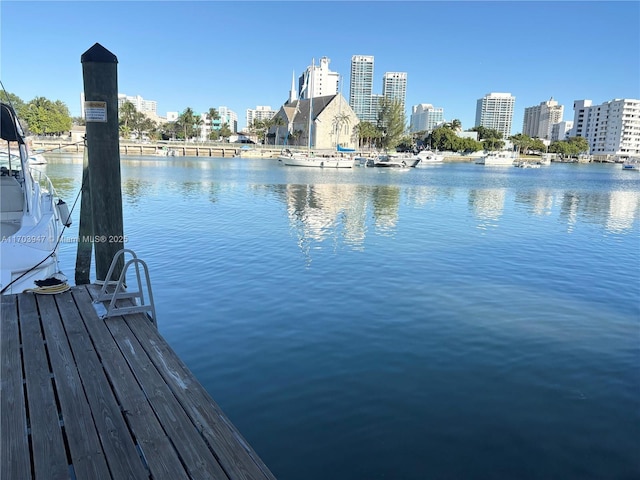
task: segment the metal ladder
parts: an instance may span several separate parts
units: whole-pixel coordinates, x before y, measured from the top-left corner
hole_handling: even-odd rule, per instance
[[[146,313],[153,325],[157,327],[156,314],[148,269],[146,263],[142,260],[130,249],[121,249],[114,256],[98,297],[94,301],[94,308],[101,319],[135,313]],[[112,293],[108,293],[107,289],[109,285],[113,285],[112,275],[117,263],[119,257],[126,253],[130,254],[132,258],[126,262],[118,279],[116,284],[115,289]],[[128,269],[131,265],[135,265],[137,287],[137,291],[127,291],[127,287],[125,283],[126,273]],[[117,300],[130,299],[134,305],[117,306]],[[144,269],[145,283],[143,286],[140,267]],[[145,295],[143,289],[145,284],[146,286],[148,301],[145,300]],[[108,302],[108,307],[105,308],[102,302]]]

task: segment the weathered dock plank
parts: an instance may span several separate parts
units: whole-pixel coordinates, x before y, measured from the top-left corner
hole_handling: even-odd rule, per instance
[[[142,321],[134,316],[128,316],[125,320],[137,337],[146,339],[145,348],[149,356],[162,373],[164,380],[171,388],[191,419],[209,443],[217,446],[216,451],[222,466],[231,473],[228,478],[244,480],[264,476],[271,479],[276,479],[253,451],[237,429],[232,424],[220,408],[211,398],[204,389],[198,388],[199,384],[193,375],[179,358],[173,354],[171,349],[163,338],[152,335],[153,326],[147,321]]]
[[[69,464],[67,460],[63,435],[60,423],[47,356],[44,338],[40,323],[35,295],[26,295],[18,297],[23,354],[24,372],[28,400],[34,473],[36,478],[65,479],[69,477]]]
[[[154,479],[163,480],[171,480],[188,476],[182,463],[163,428],[150,405],[145,393],[140,387],[117,343],[108,330],[105,322],[99,321],[92,321],[92,301],[85,289],[74,289],[73,295],[84,322],[93,340],[96,351],[101,358],[107,375],[120,404],[125,417],[136,438],[143,457]]]
[[[13,296],[2,296],[0,312],[0,418],[0,427],[2,442],[0,450],[0,478],[12,479],[31,478],[31,468],[28,439],[28,433],[25,400],[23,393],[23,380],[21,358],[21,345],[18,320],[17,297]]]
[[[56,296],[56,303],[61,315],[65,320],[65,327],[68,339],[73,351],[78,370],[91,410],[94,423],[96,427],[111,475],[115,478],[144,478],[148,473],[142,464],[119,406],[107,379],[100,361],[70,292],[66,292]],[[39,302],[49,298],[40,296]]]
[[[69,455],[74,473],[77,478],[111,478],[97,430],[95,425],[91,408],[86,396],[78,370],[77,363],[72,352],[62,320],[59,315],[55,300],[52,296],[39,296],[39,307],[41,319],[46,338],[51,366],[54,377],[54,383],[60,403],[60,408],[65,432],[69,447]]]
[[[2,297],[0,396],[2,435],[0,439],[0,478],[23,479],[201,479],[276,480],[272,474],[158,332],[145,314],[136,314],[102,320],[96,315],[91,298],[97,293],[95,286],[80,286],[54,296],[27,293]]]

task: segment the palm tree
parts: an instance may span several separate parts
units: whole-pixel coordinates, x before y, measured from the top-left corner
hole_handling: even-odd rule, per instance
[[[336,136],[336,146],[339,146],[340,135],[343,125],[350,126],[350,117],[347,113],[343,112],[334,116],[333,121],[333,132]]]
[[[184,135],[185,142],[187,141],[188,135],[192,135],[194,122],[194,112],[189,106],[179,115],[178,121],[182,127]]]
[[[223,123],[220,130],[220,136],[224,139],[229,137],[232,133],[230,128],[228,124],[227,123]]]
[[[374,124],[364,121],[366,122],[360,122],[356,127],[358,138],[358,143],[359,147],[366,145],[370,147],[374,140],[377,140],[380,136],[380,131]]]
[[[262,131],[263,137],[263,144],[267,146],[267,140],[268,134],[271,128],[274,124],[273,122],[273,118],[269,119],[267,119],[263,120],[263,133]]]
[[[219,113],[215,108],[211,107],[210,107],[207,114],[207,117],[210,122],[210,128],[212,132],[213,130],[213,122],[220,119],[220,117]]]
[[[254,118],[251,124],[248,128],[250,133],[255,136],[257,140],[264,135],[265,131],[265,121],[257,118]]]
[[[276,133],[274,142],[277,146],[277,142],[279,135],[279,129],[280,127],[285,125],[285,123],[284,119],[280,116],[276,114],[272,119],[272,126],[276,126]]]
[[[136,112],[136,106],[131,102],[125,101],[122,106],[119,110],[119,119],[122,127],[126,130],[128,130],[130,125],[128,124],[132,123]]]
[[[202,118],[203,117],[199,117],[195,116],[194,118],[193,125],[193,130],[197,131],[201,131],[201,128],[204,122]],[[202,135],[199,136],[202,137]]]
[[[292,141],[292,144],[294,144],[298,145],[299,140],[302,138],[303,132],[303,131],[299,129],[297,130],[293,130],[293,131],[289,133],[289,135]]]

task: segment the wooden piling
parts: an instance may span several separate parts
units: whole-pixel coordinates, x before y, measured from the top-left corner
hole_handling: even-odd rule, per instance
[[[84,84],[86,132],[88,156],[89,189],[91,193],[91,203],[93,234],[95,253],[96,278],[99,282],[105,280],[113,257],[117,251],[123,248],[123,226],[119,139],[117,71],[117,57],[102,46],[97,43],[81,56]],[[120,261],[114,272],[115,278],[120,275],[124,261]]]
[[[93,245],[91,238],[93,234],[93,222],[91,200],[88,165],[88,149],[84,148],[83,173],[81,191],[81,199],[80,216],[76,259],[75,278],[76,285],[84,285],[90,283],[90,270]]]

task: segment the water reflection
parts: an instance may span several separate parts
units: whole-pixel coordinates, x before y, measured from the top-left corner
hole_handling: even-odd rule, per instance
[[[76,180],[72,177],[59,177],[51,178],[54,188],[59,197],[63,199],[69,203],[70,199],[75,198],[76,193],[77,195],[78,188]]]
[[[363,200],[366,197],[358,193],[359,187],[355,185],[298,185],[287,185],[284,191],[290,225],[297,236],[299,247],[310,262],[310,251],[314,244],[322,242],[328,239],[356,247],[363,244],[365,236],[365,223],[366,211]]]
[[[416,187],[408,187],[406,193],[407,202],[411,205],[420,207],[437,201],[443,199],[452,200],[455,196],[455,189],[451,187],[418,186]]]
[[[480,221],[478,228],[483,229],[490,227],[497,227],[499,218],[501,217],[504,209],[506,192],[505,189],[473,189],[469,191],[468,203]]]
[[[150,181],[145,181],[133,178],[127,178],[122,183],[122,192],[123,198],[129,205],[136,205],[139,203],[141,198],[149,194],[153,187],[153,183]]]
[[[554,199],[553,192],[545,189],[540,189],[538,190],[531,190],[517,191],[515,197],[515,202],[520,205],[524,206],[529,213],[535,216],[546,216],[551,214],[553,209]]]
[[[331,238],[353,248],[364,249],[366,235],[369,230],[376,235],[393,237],[396,233],[400,222],[402,187],[397,185],[358,186],[347,184],[321,185],[288,185],[284,193],[291,228],[296,231],[302,249],[308,252],[311,245]],[[546,188],[517,191],[513,194],[513,202],[531,217],[551,217],[556,211],[560,220],[567,225],[570,233],[579,221],[598,225],[613,233],[624,233],[632,229],[640,214],[640,192],[634,191],[580,191],[554,192]],[[469,208],[478,220],[477,228],[481,230],[509,228],[507,224],[500,225],[511,195],[506,188],[468,189],[467,202]],[[429,203],[436,204],[444,200],[449,201],[464,192],[450,188],[420,187],[407,188],[406,203],[410,209],[419,210]]]
[[[609,232],[619,233],[632,228],[634,220],[639,217],[638,212],[640,205],[640,195],[638,192],[622,191],[615,191],[610,193],[609,204],[609,214],[606,221],[605,227]]]
[[[400,195],[401,191],[399,187],[394,186],[385,185],[374,187],[371,195],[372,205],[372,211],[376,232],[382,235],[393,236],[398,223],[398,214],[400,202]]]
[[[245,204],[256,201],[257,209],[263,200],[284,205],[290,228],[295,234],[301,249],[306,251],[330,240],[332,248],[344,246],[354,250],[364,250],[368,234],[395,238],[403,222],[425,221],[422,210],[428,209],[432,216],[463,215],[462,209],[450,210],[457,203],[466,202],[468,210],[474,215],[477,229],[494,231],[507,228],[516,228],[511,220],[556,218],[571,233],[580,222],[598,226],[611,233],[625,234],[631,231],[640,217],[640,179],[612,169],[589,165],[581,167],[557,165],[523,176],[518,169],[505,169],[499,172],[476,169],[474,165],[445,165],[441,168],[390,175],[370,169],[355,169],[343,172],[318,169],[287,169],[267,160],[253,161],[235,159],[127,157],[122,160],[122,196],[127,205],[138,206],[151,197],[172,201],[182,198],[186,209],[197,198],[216,204],[229,200]],[[43,168],[52,179],[59,194],[69,202],[78,193],[82,176],[82,156],[67,157],[53,158]]]
[[[590,192],[572,192],[564,192],[561,200],[560,217],[568,226],[568,231],[572,231],[579,220],[584,222],[602,226],[607,231],[611,233],[623,233],[632,229],[634,224],[639,218],[640,192],[634,191]]]

